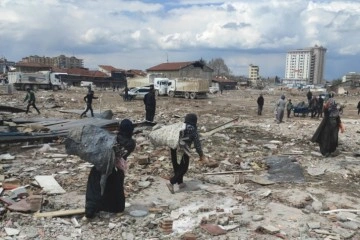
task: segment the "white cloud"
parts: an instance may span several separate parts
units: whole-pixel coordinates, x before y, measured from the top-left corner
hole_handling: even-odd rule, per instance
[[[360,2],[355,0],[351,1],[281,0],[261,0],[223,1],[217,0],[143,1],[108,0],[104,1],[96,0],[89,1],[67,0],[0,0],[0,51],[0,55],[16,61],[31,54],[53,56],[57,54],[84,56],[85,64],[94,67],[98,64],[108,64],[123,68],[133,61],[133,68],[144,69],[165,61],[166,51],[174,59],[185,61],[203,58],[222,57],[234,66],[248,58],[264,63],[263,69],[268,69],[262,75],[282,75],[285,62],[285,55],[287,50],[312,46],[316,44],[322,45],[328,49],[328,55],[336,55],[346,59],[347,56],[360,55],[360,33]],[[244,74],[240,68],[232,69],[233,73]],[[131,57],[137,54],[149,56],[149,59],[142,57]],[[267,67],[270,63],[277,66]],[[266,62],[263,58],[271,59]],[[331,76],[337,74],[329,72]],[[126,59],[121,56],[126,55]],[[271,62],[276,59],[276,63]]]

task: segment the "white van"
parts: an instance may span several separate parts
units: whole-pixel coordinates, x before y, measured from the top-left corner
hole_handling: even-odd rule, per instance
[[[93,82],[87,81],[81,81],[80,84],[81,87],[88,87],[90,85],[92,89],[96,86],[95,85]]]

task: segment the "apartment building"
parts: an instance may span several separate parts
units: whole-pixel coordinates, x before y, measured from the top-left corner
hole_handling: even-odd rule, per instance
[[[256,85],[258,80],[260,79],[259,70],[259,66],[256,66],[252,64],[250,64],[248,70],[249,79],[251,83],[251,85]]]
[[[36,55],[32,56],[31,56],[23,58],[21,62],[26,63],[36,63],[44,65],[51,66],[59,68],[82,68],[83,66],[83,59],[79,59],[73,56],[71,57],[67,57],[64,55],[60,55],[56,57],[44,57],[46,56],[41,57]]]
[[[288,52],[286,57],[285,76],[282,83],[289,84],[295,84],[312,85],[323,84],[324,82],[325,53],[327,49],[321,46],[314,45],[314,47],[302,49],[292,50]]]

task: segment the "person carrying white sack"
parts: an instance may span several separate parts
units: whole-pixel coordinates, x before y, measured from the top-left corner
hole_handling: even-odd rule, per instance
[[[179,148],[184,151],[179,162],[177,156],[177,149],[170,148],[171,154],[171,159],[173,167],[174,173],[173,177],[170,178],[170,182],[166,184],[170,192],[174,195],[174,185],[178,184],[179,188],[183,188],[187,185],[183,182],[183,178],[187,171],[188,170],[190,157],[187,148],[188,150],[193,142],[195,147],[195,148],[200,158],[200,162],[207,163],[207,159],[202,150],[201,144],[197,130],[197,115],[192,113],[186,115],[184,123],[186,124],[185,129],[181,131],[180,136],[180,144]]]

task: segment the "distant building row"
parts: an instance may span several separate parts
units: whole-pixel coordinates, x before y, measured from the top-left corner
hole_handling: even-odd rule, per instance
[[[83,59],[79,59],[73,56],[71,57],[67,57],[64,55],[60,55],[56,57],[44,57],[46,56],[41,57],[36,55],[32,56],[28,57],[22,58],[21,62],[26,63],[38,63],[43,65],[47,65],[52,67],[63,68],[82,68],[83,66]]]

